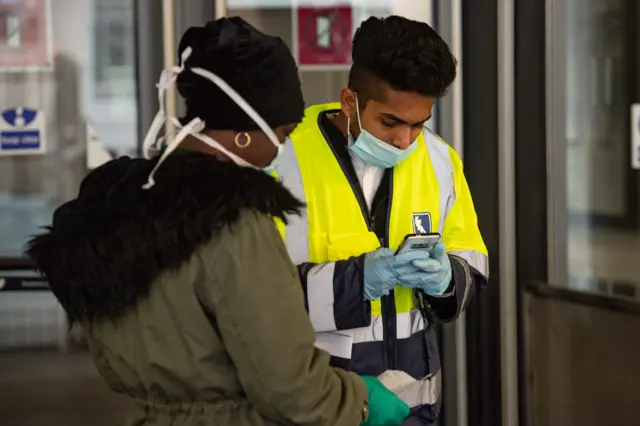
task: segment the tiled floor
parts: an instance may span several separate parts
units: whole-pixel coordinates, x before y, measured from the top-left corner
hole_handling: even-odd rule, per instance
[[[72,426],[81,425],[104,426],[115,426],[123,424],[129,405],[127,399],[110,391],[96,372],[91,361],[86,354],[80,353],[65,354],[52,352],[41,353],[0,353],[0,424],[8,426]]]

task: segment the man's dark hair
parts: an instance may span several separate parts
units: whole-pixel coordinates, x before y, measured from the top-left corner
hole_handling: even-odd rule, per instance
[[[456,77],[456,60],[445,41],[428,24],[396,16],[392,16],[385,18],[371,17],[364,21],[355,33],[352,46],[352,65],[349,76],[349,88],[358,93],[362,108],[369,99],[383,100],[384,95],[384,83],[399,91],[416,92],[422,95],[432,97],[440,97],[446,94],[448,88]]]

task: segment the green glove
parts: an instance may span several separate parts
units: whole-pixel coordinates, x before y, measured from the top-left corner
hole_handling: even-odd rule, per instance
[[[361,426],[400,426],[409,414],[410,410],[407,404],[402,401],[392,392],[385,387],[376,377],[368,376],[361,376],[367,388],[369,397],[368,419],[361,424]]]

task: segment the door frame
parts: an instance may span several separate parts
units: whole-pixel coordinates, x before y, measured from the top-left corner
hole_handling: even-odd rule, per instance
[[[475,0],[463,3],[462,12],[463,91],[464,143],[465,174],[473,197],[479,225],[489,253],[490,278],[488,288],[476,294],[466,313],[466,321],[468,426],[502,425],[500,322],[500,288],[503,283],[501,275],[500,259],[502,254],[501,239],[499,180],[500,157],[499,78],[499,55],[498,32],[499,0]]]
[[[529,366],[525,324],[526,324],[525,286],[532,282],[547,282],[556,269],[563,269],[566,262],[560,254],[566,255],[566,227],[561,231],[561,221],[556,221],[557,228],[552,230],[549,226],[549,221],[562,212],[551,210],[558,205],[552,205],[550,195],[555,188],[549,186],[552,179],[549,168],[554,167],[551,162],[566,164],[566,156],[556,156],[553,146],[549,147],[550,133],[557,131],[549,120],[564,119],[560,117],[547,117],[547,111],[550,94],[559,89],[553,86],[554,74],[549,72],[551,41],[549,21],[554,13],[560,13],[551,7],[552,0],[541,2],[518,0],[515,9],[515,140],[515,213],[517,218],[515,231],[516,243],[516,274],[518,309],[518,331],[517,346],[519,362],[518,377],[519,425],[531,425],[531,413],[528,370]]]

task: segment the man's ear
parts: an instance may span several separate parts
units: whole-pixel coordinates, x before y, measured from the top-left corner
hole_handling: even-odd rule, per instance
[[[355,92],[348,88],[342,88],[340,94],[340,99],[341,107],[343,114],[347,117],[354,117],[356,113],[357,103]]]

